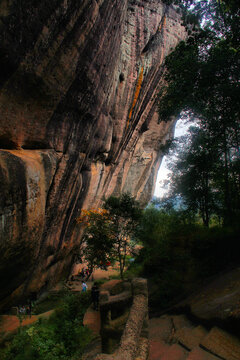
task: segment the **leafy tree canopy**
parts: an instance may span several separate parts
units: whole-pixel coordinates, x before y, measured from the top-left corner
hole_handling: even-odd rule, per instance
[[[141,217],[142,211],[138,203],[133,197],[128,194],[123,194],[119,197],[111,196],[104,201],[102,209],[82,210],[82,214],[77,220],[77,222],[83,224],[85,227],[83,239],[85,246],[82,247],[81,251],[85,261],[87,261],[91,272],[96,267],[104,266],[108,261],[118,260],[120,268],[120,274],[122,278],[126,262],[126,256],[132,252],[131,240],[136,230],[137,225]]]
[[[160,119],[165,121],[169,120],[172,115],[179,116],[182,111],[186,111],[188,115],[194,115],[209,123],[210,120],[223,119],[230,125],[234,125],[239,116],[239,49],[240,51],[239,35],[240,31],[239,18],[240,13],[239,8],[234,2],[228,1],[177,1],[185,10],[189,16],[193,16],[199,25],[197,29],[188,24],[188,28],[196,29],[189,36],[186,42],[181,42],[173,52],[167,57],[165,65],[167,70],[165,77],[167,81],[167,85],[162,91],[159,104],[159,109]]]
[[[179,159],[179,165],[173,165],[177,175],[171,179],[175,182],[177,194],[187,188],[188,194],[188,204],[199,209],[205,218],[204,222],[208,225],[208,219],[213,208],[218,202],[223,213],[224,222],[229,223],[235,213],[239,211],[240,177],[239,156],[240,134],[240,75],[239,67],[240,61],[240,44],[239,40],[240,26],[239,17],[240,13],[239,6],[235,1],[180,1],[170,1],[179,5],[183,10],[185,24],[189,30],[189,36],[186,42],[181,42],[177,47],[166,59],[166,86],[162,89],[159,99],[159,112],[160,120],[167,121],[173,117],[177,118],[198,119],[199,129],[190,135],[191,144],[189,148],[185,145],[185,150],[181,152]],[[196,197],[197,193],[205,196],[205,200]],[[217,202],[215,194],[219,194]],[[185,201],[187,198],[187,193],[185,193]],[[204,212],[199,208],[205,208]],[[190,152],[187,156],[187,150]],[[213,197],[215,205],[213,206]]]
[[[121,279],[123,277],[123,273],[125,268],[126,262],[126,256],[132,252],[133,248],[130,241],[133,237],[136,231],[137,226],[141,218],[142,211],[138,202],[129,194],[123,193],[118,197],[112,196],[105,200],[104,206],[109,212],[111,216],[112,222],[112,230],[114,235],[115,241],[115,251],[117,258],[119,262]]]

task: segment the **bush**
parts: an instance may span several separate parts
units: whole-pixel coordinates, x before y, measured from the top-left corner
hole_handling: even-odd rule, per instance
[[[80,358],[86,345],[91,341],[92,336],[90,330],[83,326],[83,317],[86,310],[90,303],[90,294],[76,294],[68,293],[62,300],[61,305],[51,317],[47,320],[40,319],[38,322],[28,328],[20,329],[19,333],[14,338],[10,345],[1,354],[1,359],[6,360],[32,360],[36,359],[41,360],[74,360]]]
[[[64,299],[67,294],[68,294],[68,290],[66,289],[61,289],[63,290],[56,292],[58,293],[49,293],[49,294],[45,299],[34,305],[33,312],[35,314],[41,314],[48,311],[58,307],[61,305],[63,297]]]

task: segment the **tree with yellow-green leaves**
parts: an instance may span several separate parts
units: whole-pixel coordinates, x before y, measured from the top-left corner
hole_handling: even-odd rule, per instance
[[[114,239],[111,228],[111,218],[109,213],[107,210],[99,208],[100,209],[82,210],[80,215],[77,219],[77,223],[84,226],[83,245],[80,256],[82,258],[88,263],[88,268],[90,272],[89,277],[95,268],[102,267],[109,261],[111,262],[113,259],[113,251]]]
[[[94,268],[101,267],[115,260],[119,262],[120,274],[122,279],[126,265],[126,257],[133,252],[133,247],[132,240],[141,217],[142,211],[138,203],[133,197],[128,194],[123,194],[119,197],[112,196],[104,201],[103,208],[91,210],[83,210],[79,218],[77,218],[77,222],[85,227],[83,238],[84,246],[81,251],[81,255],[88,264],[91,273]]]

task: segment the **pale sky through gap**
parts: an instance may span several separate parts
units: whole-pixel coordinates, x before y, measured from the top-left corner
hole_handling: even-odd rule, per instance
[[[167,168],[166,165],[167,156],[164,156],[160,167],[158,171],[157,179],[156,184],[154,195],[155,197],[159,197],[160,198],[167,194],[168,190],[163,188],[163,182],[168,179],[167,178],[167,177],[170,172]],[[185,135],[187,133],[188,129],[194,123],[187,123],[187,124],[182,120],[178,120],[175,128],[174,137],[175,138],[179,136]]]

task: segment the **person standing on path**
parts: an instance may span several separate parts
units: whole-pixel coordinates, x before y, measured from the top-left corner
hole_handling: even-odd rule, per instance
[[[86,292],[87,290],[87,285],[83,280],[82,282],[82,292]]]
[[[100,294],[99,288],[97,283],[95,282],[91,290],[91,294],[93,303],[94,310],[98,310],[99,300],[99,292]]]

